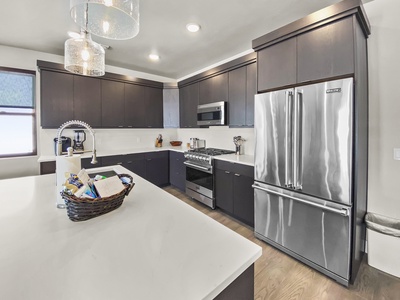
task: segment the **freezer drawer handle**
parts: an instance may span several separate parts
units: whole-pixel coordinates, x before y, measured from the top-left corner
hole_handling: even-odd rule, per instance
[[[338,209],[330,207],[315,203],[311,202],[295,197],[291,196],[272,190],[264,188],[261,187],[256,185],[252,185],[253,188],[257,189],[273,194],[287,198],[312,206],[319,208],[323,210],[329,211],[333,213],[339,214],[343,216],[349,216],[349,212],[347,208],[344,208]]]

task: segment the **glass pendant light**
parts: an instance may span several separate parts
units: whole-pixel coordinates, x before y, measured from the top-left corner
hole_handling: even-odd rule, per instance
[[[90,33],[82,29],[80,37],[68,39],[65,43],[64,68],[70,72],[81,75],[90,76],[103,76],[105,73],[105,50],[100,44],[93,42],[91,38]]]
[[[135,37],[139,31],[139,0],[70,0],[70,11],[72,19],[79,25],[84,28],[87,23],[87,30],[93,34],[105,38],[119,40],[125,40]],[[90,16],[90,20],[86,20],[86,7]]]

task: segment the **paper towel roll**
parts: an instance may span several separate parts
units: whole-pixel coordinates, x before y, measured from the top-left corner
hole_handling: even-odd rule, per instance
[[[58,208],[65,208],[65,202],[61,197],[60,192],[63,188],[63,184],[65,183],[66,178],[64,173],[72,173],[77,174],[81,169],[81,155],[75,155],[71,156],[56,156],[56,176],[57,194],[57,198],[56,203]]]

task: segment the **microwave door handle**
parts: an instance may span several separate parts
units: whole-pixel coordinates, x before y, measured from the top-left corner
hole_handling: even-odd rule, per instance
[[[285,126],[285,186],[291,188],[292,186],[292,171],[291,173],[292,168],[291,164],[292,148],[292,109],[293,93],[290,91],[286,91],[285,94],[286,107]]]

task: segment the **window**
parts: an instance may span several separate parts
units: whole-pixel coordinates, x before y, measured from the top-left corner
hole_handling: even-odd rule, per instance
[[[31,71],[5,68],[0,68],[0,157],[12,157],[19,156],[36,155],[36,131],[35,98],[35,72]]]

